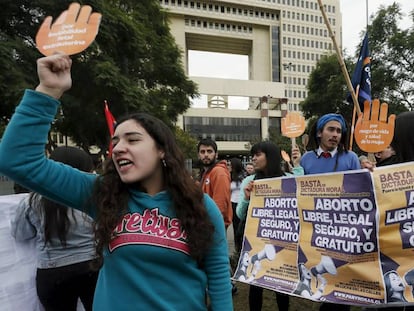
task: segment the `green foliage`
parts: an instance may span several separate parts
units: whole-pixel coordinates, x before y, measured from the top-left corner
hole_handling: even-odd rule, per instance
[[[399,5],[394,3],[388,7],[382,6],[376,15],[371,16],[372,22],[368,29],[369,46],[371,53],[371,67],[372,97],[388,104],[388,114],[398,114],[414,107],[414,83],[413,79],[414,63],[414,27],[402,31],[398,26],[398,21],[403,17]],[[308,84],[308,96],[301,104],[302,111],[306,119],[315,118],[324,114],[334,112],[342,114],[350,125],[352,121],[352,112],[353,106],[347,103],[348,88],[336,55],[332,54],[322,57],[318,62],[316,67],[311,73]],[[358,57],[359,47],[354,58],[344,58],[345,63],[351,79]],[[365,33],[361,33],[361,43]]]
[[[390,113],[397,114],[410,108],[414,109],[414,83],[413,79],[414,63],[414,24],[409,29],[403,30],[399,28],[398,23],[403,17],[400,7],[397,2],[387,7],[381,6],[375,16],[371,16],[372,22],[368,28],[369,43],[372,57],[371,63],[372,79],[372,94],[373,98],[377,98],[384,102],[388,103]]]
[[[102,0],[78,1],[78,3],[92,5],[93,10],[102,13],[102,20],[99,32],[94,43],[82,53],[72,56],[73,62],[72,73],[73,87],[62,99],[62,114],[54,124],[55,129],[70,137],[79,145],[86,149],[92,145],[107,149],[109,139],[103,109],[104,100],[108,101],[111,111],[115,117],[134,112],[147,112],[161,119],[172,127],[178,116],[190,106],[189,97],[193,97],[197,92],[196,85],[185,75],[181,61],[181,53],[170,32],[166,12],[162,11],[158,1],[153,0],[131,1]],[[17,0],[13,1],[9,0],[2,7],[2,15],[8,19],[0,21],[0,68],[2,72],[8,72],[10,76],[2,75],[0,82],[1,115],[5,121],[10,117],[21,95],[24,88],[32,88],[36,85],[37,77],[35,59],[41,56],[35,48],[33,41],[38,28],[46,15],[56,17],[74,1]]]
[[[188,133],[181,129],[177,127],[175,129],[175,136],[178,144],[186,159],[193,159],[193,160],[197,159],[197,145],[198,141],[192,136]]]
[[[332,55],[322,56],[318,62],[315,69],[311,73],[308,84],[308,97],[302,102],[301,107],[305,118],[308,119],[312,117],[320,116],[327,113],[333,113],[337,112],[342,114],[345,118],[350,119],[352,114],[352,110],[353,106],[346,102],[347,90],[345,79],[340,68],[336,54],[330,54]]]
[[[282,135],[275,130],[271,128],[269,131],[269,141],[270,141],[276,144],[280,149],[286,151],[289,155],[291,152],[291,148],[292,142],[291,144],[291,139],[287,137]]]

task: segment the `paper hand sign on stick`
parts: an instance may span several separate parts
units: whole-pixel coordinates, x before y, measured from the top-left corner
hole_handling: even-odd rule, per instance
[[[389,116],[387,121],[388,110],[388,106],[385,102],[380,105],[379,99],[373,99],[371,106],[371,110],[369,101],[364,101],[364,112],[359,115],[356,123],[354,132],[355,140],[362,151],[369,152],[380,152],[389,146],[393,138],[394,133],[395,115],[393,114]]]
[[[281,121],[281,127],[282,135],[283,135],[290,138],[294,138],[298,137],[303,134],[303,133],[305,129],[305,120],[303,116],[298,112],[289,112]]]
[[[98,32],[102,15],[96,12],[91,14],[92,8],[88,5],[81,6],[79,3],[71,3],[68,10],[63,11],[52,25],[52,16],[46,17],[39,29],[36,38],[36,44],[38,49],[43,55],[48,56],[53,54],[58,51],[68,55],[72,55],[83,51],[93,42]]]

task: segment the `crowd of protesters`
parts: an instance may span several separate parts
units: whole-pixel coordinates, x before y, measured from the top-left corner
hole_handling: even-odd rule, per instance
[[[46,310],[74,310],[78,298],[82,300],[86,310],[131,310],[131,305],[139,305],[142,310],[233,310],[233,297],[237,292],[228,250],[227,230],[232,226],[237,254],[242,250],[245,224],[251,191],[256,180],[293,175],[318,174],[363,169],[374,171],[376,167],[414,161],[414,112],[402,113],[396,117],[394,137],[390,145],[379,153],[358,155],[348,147],[350,130],[343,116],[336,113],[325,114],[318,119],[310,130],[309,148],[301,150],[293,144],[291,152],[292,163],[282,161],[280,146],[268,141],[257,142],[250,150],[251,162],[245,164],[238,158],[220,159],[216,142],[208,138],[200,140],[197,149],[201,172],[196,181],[185,167],[183,154],[177,144],[173,132],[160,120],[146,113],[133,113],[118,119],[111,138],[112,154],[104,163],[100,175],[92,171],[92,167],[84,168],[53,155],[46,157],[44,145],[55,116],[59,109],[61,96],[71,88],[72,59],[62,53],[38,59],[37,66],[39,85],[33,90],[26,90],[2,138],[0,158],[9,160],[0,162],[0,172],[31,193],[22,203],[13,228],[16,239],[36,238],[39,242],[39,264],[37,272],[38,297]],[[249,290],[249,310],[262,310],[263,288],[252,284]],[[278,310],[289,311],[289,295],[275,292]],[[350,310],[350,306],[345,304],[321,303],[320,310]],[[64,288],[58,276],[79,276]],[[79,243],[72,245],[72,239],[85,242],[85,252]],[[396,311],[401,307],[388,308]]]

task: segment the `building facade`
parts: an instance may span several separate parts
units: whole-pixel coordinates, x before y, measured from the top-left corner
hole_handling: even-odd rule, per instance
[[[199,93],[207,98],[206,108],[191,108],[179,118],[177,125],[198,138],[211,137],[217,141],[221,154],[241,155],[249,153],[251,143],[268,138],[269,129],[273,128],[280,133],[280,120],[289,111],[300,110],[299,103],[307,97],[306,86],[311,72],[322,55],[334,52],[333,44],[318,4],[317,0],[259,0],[216,1],[198,0],[192,1],[182,0],[160,0],[161,5],[168,13],[172,35],[183,52],[182,57],[184,68],[188,74],[188,57],[190,50],[244,55],[248,57],[248,80],[242,80],[189,76],[198,85]],[[323,4],[338,45],[342,50],[341,29],[342,24],[339,0],[323,0]],[[247,109],[228,109],[228,101],[230,97],[245,97],[248,103]]]

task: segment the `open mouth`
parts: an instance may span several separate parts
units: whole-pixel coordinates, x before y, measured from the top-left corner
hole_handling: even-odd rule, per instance
[[[118,161],[118,163],[119,167],[122,167],[127,165],[132,164],[132,162],[128,160],[122,160]]]

